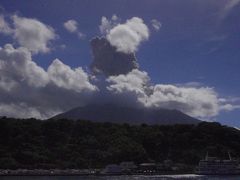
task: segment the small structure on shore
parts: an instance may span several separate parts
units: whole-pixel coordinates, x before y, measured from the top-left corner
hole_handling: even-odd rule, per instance
[[[105,174],[121,174],[122,172],[122,170],[120,166],[116,164],[109,164],[111,165],[107,165],[103,171],[100,173]]]
[[[156,163],[143,163],[139,165],[139,171],[145,173],[153,173],[157,172],[157,167]]]
[[[130,161],[126,162],[124,162],[120,163],[120,165],[122,172],[127,173],[131,173],[136,171],[137,167],[134,162]]]

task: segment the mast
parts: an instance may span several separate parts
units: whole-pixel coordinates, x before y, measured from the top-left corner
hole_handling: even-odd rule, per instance
[[[230,152],[228,150],[228,155],[230,160],[232,160],[232,158]]]
[[[208,160],[208,150],[205,158],[205,160]]]

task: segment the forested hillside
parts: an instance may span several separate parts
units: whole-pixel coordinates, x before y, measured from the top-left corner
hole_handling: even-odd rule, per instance
[[[127,124],[98,123],[89,121],[53,120],[48,120],[44,121],[33,119],[20,119],[0,118],[0,168],[27,168],[31,169],[38,168],[58,168],[62,169],[67,168],[77,168],[102,167],[111,163],[118,163],[124,161],[133,161],[137,163],[153,161],[157,162],[161,162],[166,159],[170,159],[174,162],[195,165],[204,157],[207,151],[212,155],[218,156],[223,158],[227,158],[227,151],[231,152],[232,156],[236,157],[240,157],[240,131],[230,127],[222,126],[217,123],[211,123],[203,122],[197,125],[174,125],[170,126],[148,125],[144,124],[137,126],[131,126]]]

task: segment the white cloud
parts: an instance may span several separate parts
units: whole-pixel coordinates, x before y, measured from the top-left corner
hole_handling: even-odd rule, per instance
[[[8,117],[12,117],[27,118],[34,118],[43,119],[47,118],[53,114],[57,114],[61,112],[60,111],[56,111],[52,112],[50,109],[48,112],[44,112],[47,114],[42,114],[37,108],[29,106],[25,103],[17,103],[1,104],[0,102],[0,114],[1,114]]]
[[[220,109],[221,107],[221,110],[226,111],[232,111],[238,109],[240,109],[240,98],[238,97],[227,97],[225,98],[220,98],[219,100],[221,105]]]
[[[134,17],[128,20],[123,24],[119,24],[112,28],[106,36],[107,40],[109,41],[111,45],[117,48],[117,51],[127,53],[131,53],[136,52],[141,42],[147,40],[149,37],[149,30],[147,26],[144,23],[142,19],[137,17]]]
[[[175,84],[176,86],[187,87],[197,87],[195,88],[200,87],[204,86],[203,85],[202,83],[194,81],[190,82],[184,83],[179,83]]]
[[[226,104],[225,104],[221,106],[221,110],[228,111],[232,111],[238,109],[240,109],[240,105]]]
[[[217,115],[220,109],[217,93],[211,88],[205,87],[195,88],[197,87],[179,87],[172,85],[168,85],[158,84],[154,86],[153,92],[148,98],[147,102],[147,106],[150,106],[158,108],[176,109],[181,111],[192,116],[197,117],[203,118],[212,117]]]
[[[7,89],[14,87],[13,84],[24,83],[28,84],[29,86],[36,87],[45,87],[48,82],[48,76],[46,72],[33,61],[32,62],[31,53],[25,48],[21,47],[16,49],[10,44],[6,44],[3,48],[0,48],[0,67],[1,83],[5,83]]]
[[[85,39],[86,35],[83,33],[79,31],[77,34],[78,38],[81,39]]]
[[[55,39],[56,39],[57,36],[53,28],[43,23],[36,19],[21,17],[20,17],[16,15],[11,16],[12,22],[10,25],[5,19],[3,15],[0,15],[0,33],[6,34],[7,35],[11,35],[14,40],[16,40],[19,45],[26,48],[30,51],[35,54],[40,53],[46,53],[50,51],[51,49],[49,46],[51,41]]]
[[[77,92],[81,92],[85,90],[90,91],[95,91],[96,89],[96,87],[92,85],[89,81],[88,75],[85,73],[81,67],[75,68],[77,69],[72,69],[68,66],[62,63],[60,60],[56,59],[55,59],[51,65],[49,66],[48,71],[49,77],[58,87],[76,91]]]
[[[101,34],[105,35],[109,33],[110,30],[120,22],[120,19],[115,15],[113,15],[111,19],[107,19],[104,15],[101,19],[101,26],[100,24],[99,29],[101,33]]]
[[[29,117],[48,118],[56,114],[85,103],[88,97],[89,98],[91,94],[97,91],[96,87],[90,83],[88,74],[83,71],[81,67],[74,69],[72,69],[68,66],[64,64],[59,60],[54,60],[48,69],[48,71],[46,71],[32,60],[31,52],[25,47],[15,48],[10,44],[6,44],[2,49],[0,46],[0,100],[1,98],[0,107],[0,116],[4,115],[23,118]]]
[[[153,27],[156,31],[159,31],[162,25],[161,24],[158,20],[154,19],[153,20],[152,18],[151,23]]]
[[[10,104],[0,104],[0,113],[5,116],[26,118],[36,117],[37,118],[41,118],[41,117],[40,113],[33,108],[30,108],[23,103],[18,104],[12,103],[8,103]]]
[[[116,76],[110,76],[107,80],[107,81],[109,84],[110,85],[106,88],[110,91],[115,93],[116,94],[122,94],[126,93],[128,96],[128,93],[130,93],[135,96],[136,96],[138,100],[141,98],[145,98],[146,94],[145,93],[145,87],[146,89],[149,81],[149,78],[146,72],[139,71],[138,69],[134,69],[129,73],[125,75],[123,74]]]
[[[20,17],[15,15],[13,16],[14,28],[14,37],[21,46],[25,47],[34,53],[46,53],[50,51],[49,44],[50,41],[55,39],[56,37],[55,33],[52,27],[46,25],[39,21],[35,19]]]
[[[63,24],[63,25],[67,31],[69,31],[71,33],[77,34],[78,38],[80,39],[84,39],[86,36],[84,33],[80,32],[78,28],[78,24],[77,21],[76,21],[72,19],[67,21]]]
[[[10,27],[9,25],[5,20],[3,15],[0,15],[0,33],[7,34],[7,35],[12,33],[13,31]]]
[[[5,76],[1,76],[0,79],[0,89],[4,90],[5,91],[9,92],[18,85],[17,84],[14,80],[13,80],[10,78]],[[1,71],[1,67],[0,69]]]
[[[58,47],[63,50],[66,48],[66,45],[64,44],[62,44]]]
[[[77,25],[78,27],[78,23],[74,20],[69,20],[65,22],[64,25],[64,26],[66,29],[67,30],[72,33],[77,31],[78,30]]]
[[[189,115],[199,118],[209,118],[218,115],[220,111],[225,110],[229,111],[238,108],[240,106],[231,104],[228,102],[222,100],[213,88],[196,86],[191,87],[190,85],[186,86],[178,86],[174,85],[162,84],[150,85],[150,79],[145,71],[140,71],[136,69],[126,75],[110,76],[106,81],[110,84],[106,87],[111,93],[116,94],[126,99],[131,98],[135,98],[136,104],[140,104],[146,108],[157,108],[176,109],[181,111]]]
[[[240,4],[240,0],[227,0],[225,5],[224,7],[220,12],[220,20],[224,20],[235,7]]]
[[[111,21],[109,21],[104,15],[101,20],[101,25],[99,27],[100,31],[102,34],[106,34],[110,32],[109,31],[112,27]]]

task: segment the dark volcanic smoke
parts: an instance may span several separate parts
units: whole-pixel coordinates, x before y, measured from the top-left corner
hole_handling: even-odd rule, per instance
[[[128,54],[121,52],[116,51],[116,48],[110,45],[106,38],[103,37],[99,38],[97,37],[91,40],[91,45],[93,56],[93,61],[90,67],[93,73],[96,74],[102,73],[107,76],[126,74],[133,70],[138,68],[138,64],[134,53],[130,53]]]

